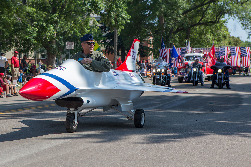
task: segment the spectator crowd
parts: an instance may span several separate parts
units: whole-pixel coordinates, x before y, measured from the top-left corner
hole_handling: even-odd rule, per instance
[[[28,62],[27,57],[27,55],[24,55],[22,61],[21,59],[21,63],[19,63],[18,55],[18,51],[14,51],[14,55],[11,59],[11,64],[8,64],[8,61],[6,57],[5,58],[5,53],[1,53],[0,60],[0,98],[7,97],[18,96],[18,89],[21,87],[28,81],[32,78],[39,74],[49,70],[53,67],[49,66],[46,69],[46,66],[40,60],[38,64],[36,65],[29,60]]]

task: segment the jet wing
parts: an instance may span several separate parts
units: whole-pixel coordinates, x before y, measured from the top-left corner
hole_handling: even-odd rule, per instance
[[[94,90],[122,90],[139,91],[145,91],[160,92],[164,92],[181,93],[187,93],[189,92],[177,90],[174,88],[167,87],[154,85],[150,84],[148,84],[144,83],[139,85],[140,84],[135,84],[119,83],[121,84],[116,84],[102,85],[86,89],[87,88],[78,88],[80,89],[76,90],[76,93],[86,93],[90,92]]]
[[[177,90],[174,88],[166,87],[162,86],[158,86],[149,84],[138,85],[124,84],[120,84],[119,86],[114,89],[130,90],[141,91],[146,91],[161,92],[165,92],[182,93],[187,93],[189,92]]]

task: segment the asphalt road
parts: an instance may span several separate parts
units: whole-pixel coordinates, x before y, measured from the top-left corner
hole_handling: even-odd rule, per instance
[[[204,86],[192,86],[192,84],[182,83],[178,83],[174,79],[170,85],[180,90],[187,90],[189,94],[148,92],[144,93],[141,97],[134,101],[135,108],[144,108],[146,115],[146,122],[144,128],[135,128],[132,121],[127,120],[121,115],[114,111],[103,112],[99,109],[90,113],[83,118],[80,118],[77,132],[73,133],[66,133],[64,124],[66,112],[64,108],[55,106],[53,102],[47,102],[39,103],[25,100],[21,97],[16,97],[5,99],[0,99],[0,166],[17,167],[23,166],[28,167],[41,166],[96,166],[100,167],[123,166],[166,166],[170,167],[191,166],[196,166],[200,167],[209,166],[215,167],[224,166],[236,166],[249,167],[251,163],[251,114],[250,109],[251,87],[251,77],[237,76],[230,76],[232,89],[209,89],[211,82],[206,82]]]

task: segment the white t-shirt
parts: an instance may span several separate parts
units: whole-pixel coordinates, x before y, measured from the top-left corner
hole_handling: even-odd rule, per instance
[[[5,67],[5,63],[8,61],[6,57],[2,56],[0,56],[0,67]]]

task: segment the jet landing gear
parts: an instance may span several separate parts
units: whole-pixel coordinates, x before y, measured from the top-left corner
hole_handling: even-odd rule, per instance
[[[136,109],[134,116],[134,124],[136,128],[143,128],[145,121],[145,114],[143,109]]]
[[[78,116],[75,116],[75,113],[71,113],[67,111],[66,117],[65,128],[66,126],[66,131],[71,133],[76,132],[77,128],[78,122]],[[75,119],[76,117],[77,119]]]
[[[82,108],[81,107],[83,103],[83,100],[81,98],[77,97],[71,97],[67,98],[59,99],[55,100],[55,103],[59,106],[63,107],[67,107],[66,121],[65,123],[66,131],[72,133],[76,131],[77,129],[78,121],[78,117],[81,115],[78,113],[84,109]]]
[[[90,112],[96,109],[97,108],[92,108],[87,111],[82,111],[86,108],[83,106],[82,107],[83,101],[81,98],[74,97],[70,97],[70,98],[59,99],[54,102],[59,106],[63,107],[67,107],[66,121],[65,122],[66,131],[71,133],[76,132],[78,123],[78,117],[82,117],[89,113]],[[111,108],[123,115],[129,120],[134,120],[134,124],[136,128],[143,128],[145,123],[145,114],[143,109],[129,110],[127,115],[120,111],[114,106],[106,106],[108,107],[104,107],[103,110],[104,112],[110,109]]]
[[[136,128],[143,128],[145,123],[145,114],[143,109],[136,109],[136,111],[132,110],[127,112],[131,115],[127,115],[125,114],[113,107],[110,108],[112,108],[123,115],[129,120],[134,120],[134,124]]]
[[[78,123],[78,117],[83,116],[84,116],[88,113],[94,110],[96,108],[91,109],[84,113],[79,113],[85,108],[80,108],[78,109],[69,109],[67,110],[65,126],[66,127],[66,131],[70,133],[76,132]],[[129,120],[134,120],[134,124],[136,128],[143,128],[145,123],[145,114],[143,109],[136,109],[136,111],[132,110],[127,112],[130,114],[128,115],[125,114],[113,107],[110,108],[112,108],[123,115]]]
[[[66,119],[65,123],[66,131],[70,133],[76,132],[78,123],[78,117],[80,116],[79,114],[79,110],[77,109],[67,109]]]
[[[67,109],[66,120],[65,124],[66,130],[67,132],[71,133],[76,132],[78,123],[78,117],[82,117],[86,115],[88,113],[92,111],[97,108],[93,108],[85,112],[81,112],[84,108],[85,107],[81,107],[78,109]]]

